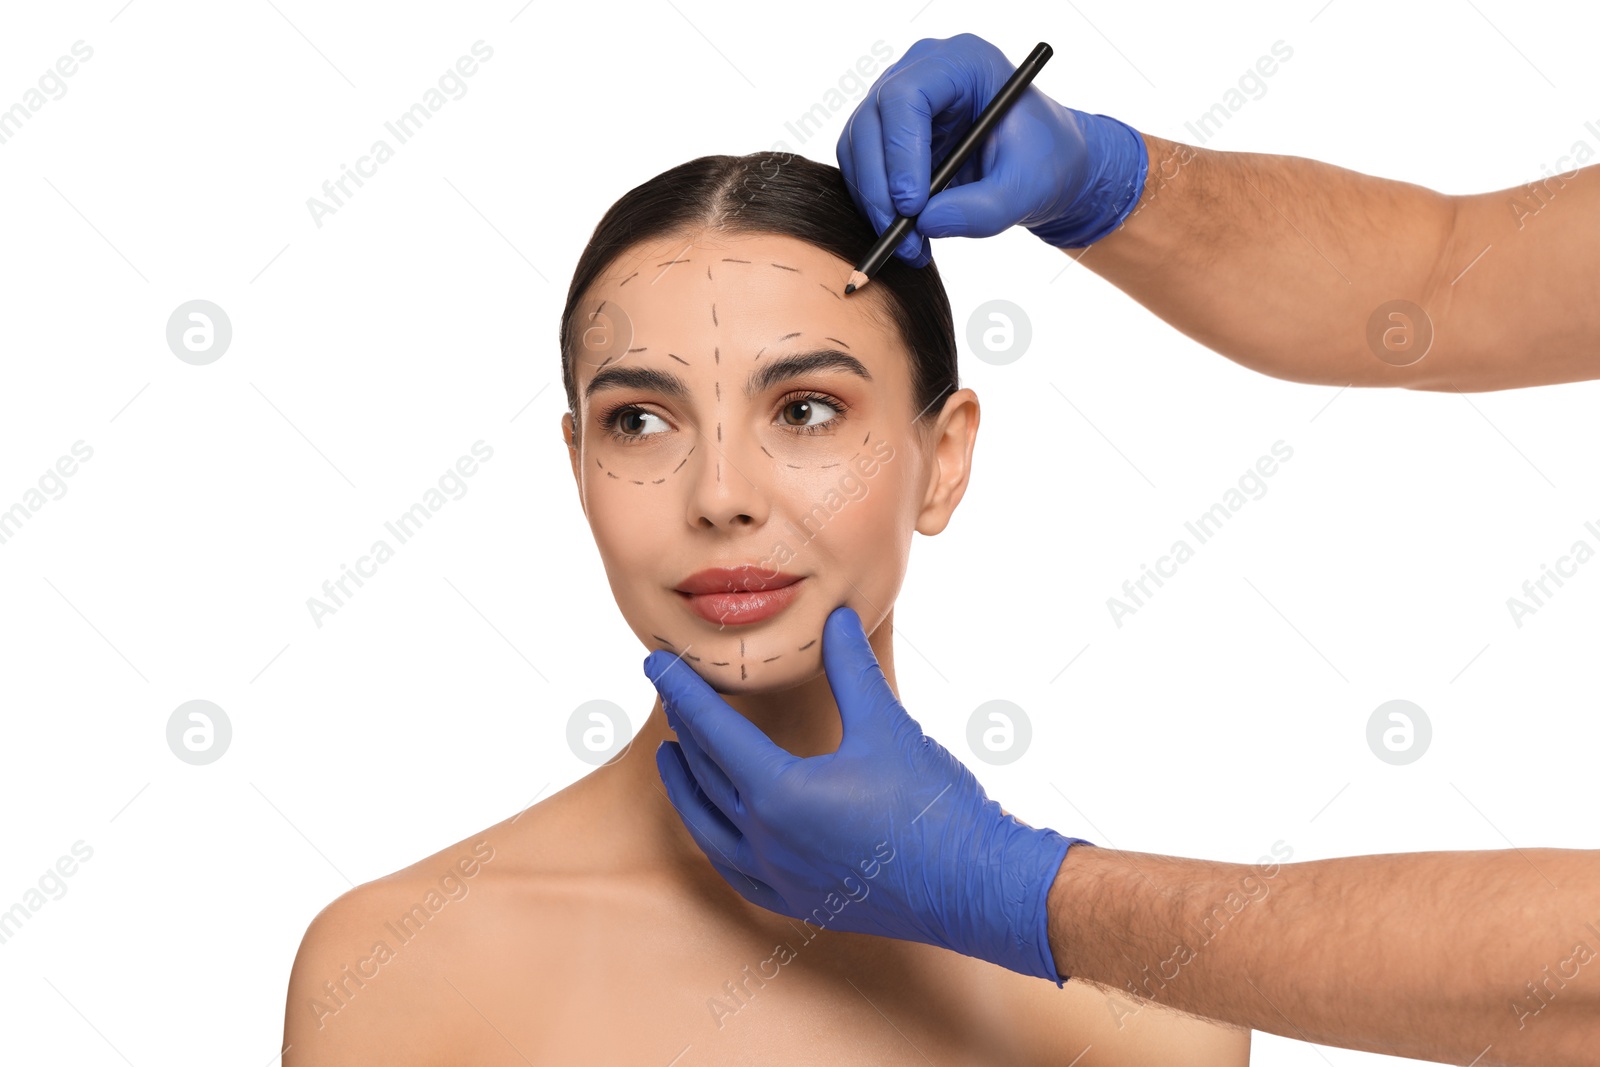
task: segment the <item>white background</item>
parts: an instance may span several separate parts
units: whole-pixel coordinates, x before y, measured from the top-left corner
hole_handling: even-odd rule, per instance
[[[788,129],[881,39],[897,57],[918,38],[977,32],[1018,60],[1040,39],[1057,50],[1036,84],[1058,100],[1176,140],[1280,39],[1294,52],[1208,147],[1305,155],[1455,193],[1500,189],[1537,178],[1580,139],[1599,149],[1594,15],[1496,1],[1194,5],[894,3],[551,5],[110,2],[7,7],[0,36],[0,108],[12,106],[80,39],[94,54],[0,151],[4,222],[0,510],[18,502],[78,439],[94,454],[0,551],[5,740],[0,910],[20,901],[79,839],[94,853],[0,950],[5,1057],[91,1064],[274,1062],[288,970],[305,925],[332,898],[496,822],[590,770],[566,747],[566,717],[585,700],[615,700],[638,725],[654,698],[583,523],[559,431],[557,321],[573,263],[603,209],[630,186],[693,156],[786,146],[826,163],[862,87],[803,143]],[[1017,232],[935,245],[963,338],[962,375],[985,405],[972,488],[948,531],[919,543],[897,613],[902,699],[1014,812],[1107,846],[1251,862],[1282,841],[1297,859],[1414,850],[1593,845],[1593,778],[1600,742],[1591,672],[1600,562],[1588,565],[1518,629],[1505,602],[1600,521],[1594,384],[1462,396],[1299,386],[1253,374],[1187,340],[1058,251]],[[1294,457],[1138,614],[1115,627],[1105,603],[1281,439]],[[480,438],[495,454],[440,513],[320,629],[305,605]],[[494,57],[320,229],[305,206],[481,38]],[[979,763],[965,743],[968,715],[990,698],[1017,702],[1034,724],[1033,748],[1008,767]],[[1016,302],[1032,318],[1033,346],[1010,366],[977,361],[963,339],[972,310],[994,297]],[[203,297],[231,317],[232,347],[209,367],[179,362],[164,339],[172,310]],[[1391,767],[1367,749],[1367,717],[1395,697],[1425,708],[1434,738],[1420,761]],[[168,751],[167,718],[192,698],[220,704],[234,729],[226,755],[197,768]],[[1256,1063],[1357,1065],[1381,1058],[1257,1035]]]

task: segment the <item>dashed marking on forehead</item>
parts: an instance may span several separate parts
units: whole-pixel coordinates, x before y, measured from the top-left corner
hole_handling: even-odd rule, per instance
[[[640,272],[635,271],[618,283],[619,288],[624,285]]]

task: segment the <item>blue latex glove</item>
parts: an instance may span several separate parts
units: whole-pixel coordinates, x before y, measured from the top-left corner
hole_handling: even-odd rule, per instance
[[[705,681],[669,652],[654,650],[644,662],[679,740],[660,744],[655,757],[669,798],[713,866],[748,901],[793,918],[811,918],[819,926],[933,944],[1062,985],[1048,941],[1047,895],[1071,844],[1081,841],[1047,829],[1036,829],[1001,811],[969,770],[910,718],[890,689],[855,612],[844,606],[830,613],[821,638],[825,672],[842,716],[843,740],[835,753],[800,759],[774,745],[759,728],[726,704]]]
[[[880,235],[898,214],[921,217],[894,254],[920,268],[931,261],[925,238],[951,236],[986,237],[1020,223],[1053,247],[1086,247],[1116,229],[1138,201],[1145,184],[1149,156],[1141,134],[1118,120],[1065,107],[1048,98],[1034,83],[1022,94],[943,191],[928,199],[933,160],[942,161],[1016,68],[996,46],[970,33],[949,38],[919,40],[879,77],[850,118],[837,144],[838,163],[856,203]]]

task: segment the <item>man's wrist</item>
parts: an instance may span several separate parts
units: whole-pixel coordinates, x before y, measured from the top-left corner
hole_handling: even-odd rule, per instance
[[[1084,842],[1088,847],[1070,847],[1047,894],[1048,943],[1056,968],[1063,981],[1079,972],[1093,978],[1091,937],[1095,924],[1107,921],[1102,904],[1111,883],[1126,863],[1115,850],[1106,849]]]

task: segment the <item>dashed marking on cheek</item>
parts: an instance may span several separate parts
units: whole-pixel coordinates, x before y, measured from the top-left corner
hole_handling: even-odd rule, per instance
[[[715,383],[716,387],[716,400],[720,403],[720,379]]]
[[[784,265],[773,262],[769,264],[776,268],[796,273],[801,273],[801,271],[797,268]]]
[[[722,430],[720,421],[717,425],[717,439],[720,444],[722,437]]]
[[[665,644],[670,648],[675,647],[671,641],[664,637],[652,634],[651,636],[655,639]]]
[[[709,661],[710,665],[720,666],[724,666],[729,665],[729,661]]]
[[[697,446],[692,446],[689,453],[685,454],[684,458],[680,462],[670,473],[676,473],[687,461],[687,460]]]
[[[746,671],[746,667],[742,662],[740,665],[740,674],[741,680],[745,680],[747,676]]]
[[[708,280],[713,280],[711,268],[708,263],[707,270],[707,276]]]
[[[630,348],[625,351],[629,354],[648,351],[648,347],[642,346],[640,347]]]
[[[646,484],[642,480],[630,479],[629,480],[632,484],[641,485]]]
[[[654,480],[651,484],[659,484],[663,483],[666,479],[665,477],[658,479]]]
[[[862,444],[865,445],[868,438],[870,438],[870,429],[866,436],[863,440]]]
[[[718,318],[716,311],[716,304],[713,302],[711,306],[711,316],[713,321],[713,325],[715,326],[719,325]]]
[[[820,469],[826,469],[840,465],[839,461],[834,463],[827,464],[821,465]]]
[[[775,458],[772,453],[766,449],[763,444],[760,449],[771,458]]]
[[[761,661],[764,663],[769,663],[781,657],[782,653],[774,656],[766,658]]]
[[[714,363],[720,365],[720,346],[714,346]]]
[[[745,264],[752,262],[748,260],[724,257],[721,261]]]

